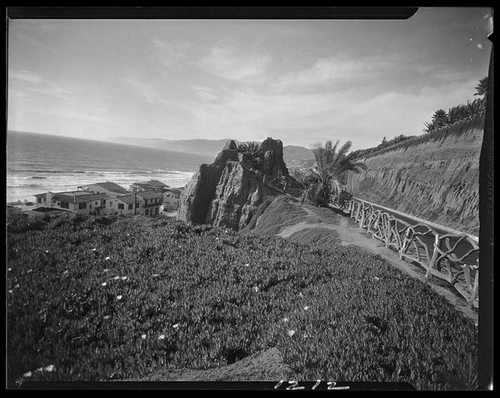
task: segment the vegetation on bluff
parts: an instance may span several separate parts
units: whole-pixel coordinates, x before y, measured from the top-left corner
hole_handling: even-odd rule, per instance
[[[15,379],[77,381],[137,379],[166,368],[207,368],[232,363],[261,349],[278,347],[297,380],[407,381],[419,389],[443,389],[474,386],[474,370],[477,366],[477,329],[472,323],[458,315],[452,307],[427,286],[394,269],[382,259],[356,248],[330,244],[330,249],[312,247],[270,236],[240,235],[229,230],[199,226],[192,227],[169,218],[117,217],[104,218],[82,217],[12,224],[8,230],[7,279],[7,374],[10,387]]]
[[[329,139],[324,146],[321,145],[313,150],[316,162],[314,167],[306,171],[297,170],[294,175],[295,179],[301,184],[304,191],[303,198],[303,202],[307,198],[314,204],[318,206],[327,206],[332,202],[332,198],[337,198],[341,190],[342,181],[345,177],[348,171],[358,173],[367,167],[361,162],[355,161],[353,152],[349,153],[352,143],[348,141],[338,148],[339,140],[334,144]]]

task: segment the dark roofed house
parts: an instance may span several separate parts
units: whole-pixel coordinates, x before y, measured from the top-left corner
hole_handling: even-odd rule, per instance
[[[139,210],[139,214],[150,215],[152,216],[160,214],[160,208],[163,202],[163,194],[158,192],[150,191],[137,191],[137,197],[140,198]]]
[[[140,200],[135,194],[130,194],[125,195],[117,195],[113,197],[108,199],[106,203],[106,213],[111,214],[136,214],[136,210],[138,207]]]
[[[163,205],[164,211],[176,211],[178,207],[180,199],[180,197],[182,193],[182,189],[178,188],[169,188],[164,191],[163,196]]]
[[[104,193],[110,195],[125,194],[130,193],[125,188],[115,183],[110,181],[105,181],[107,182],[102,182],[98,183],[83,185],[77,188],[80,189],[78,190],[91,192]]]
[[[157,180],[153,179],[145,182],[138,182],[131,185],[130,185],[129,189],[132,191],[154,191],[160,193],[169,188],[169,186]]]
[[[74,191],[54,193],[50,191],[46,193],[33,195],[36,197],[36,204],[40,207],[51,207],[69,210],[77,213],[88,214],[93,214],[97,215],[101,214],[101,210],[106,196],[104,193],[98,193],[82,191]]]

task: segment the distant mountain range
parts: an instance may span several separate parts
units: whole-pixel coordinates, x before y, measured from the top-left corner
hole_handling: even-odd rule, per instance
[[[119,137],[112,141],[124,144],[176,151],[211,156],[215,158],[229,139],[199,139],[171,140],[156,138]],[[309,167],[313,165],[314,161],[314,155],[311,149],[299,146],[289,145],[283,146],[284,156],[284,160],[288,168]]]

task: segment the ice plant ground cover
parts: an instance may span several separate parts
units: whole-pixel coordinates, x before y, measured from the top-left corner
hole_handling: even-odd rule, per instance
[[[9,385],[31,370],[53,364],[53,372],[31,372],[30,380],[100,381],[122,379],[138,379],[167,368],[208,368],[233,363],[260,350],[277,346],[297,380],[407,381],[419,389],[446,389],[455,387],[458,379],[464,380],[468,367],[477,368],[477,330],[473,323],[463,318],[441,297],[424,284],[394,269],[381,258],[354,247],[331,244],[330,249],[308,246],[271,236],[241,235],[228,230],[203,226],[194,227],[166,218],[151,219],[138,216],[102,218],[77,217],[73,220],[25,221],[9,226],[7,240],[7,314],[7,374]]]

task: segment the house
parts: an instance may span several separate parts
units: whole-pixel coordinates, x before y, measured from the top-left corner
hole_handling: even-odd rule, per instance
[[[163,191],[163,207],[164,211],[176,211],[178,207],[181,195],[183,190],[179,188],[170,188]]]
[[[103,204],[105,205],[106,195],[105,193],[98,193],[83,191],[74,191],[54,193],[49,191],[50,192],[35,195],[37,207],[54,207],[73,211],[80,214],[87,214],[98,215],[102,214]]]
[[[105,182],[98,183],[83,185],[78,187],[78,191],[83,191],[99,193],[104,193],[109,195],[126,194],[131,193],[123,187],[113,182],[107,181]]]
[[[138,191],[136,196],[140,199],[137,214],[147,215],[154,216],[160,214],[160,208],[163,202],[163,194],[152,191]]]
[[[137,214],[137,210],[139,206],[140,198],[138,198],[133,194],[126,195],[119,195],[107,198],[105,205],[105,214],[123,214],[128,215],[133,214]]]
[[[153,191],[159,193],[163,192],[165,189],[169,189],[170,187],[168,185],[161,182],[153,179],[145,182],[138,182],[131,185],[130,184],[129,190],[132,191]]]

